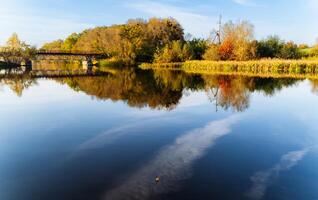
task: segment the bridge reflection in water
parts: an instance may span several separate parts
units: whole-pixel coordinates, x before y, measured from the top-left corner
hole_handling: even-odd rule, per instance
[[[49,51],[37,51],[34,56],[31,57],[33,58],[27,58],[17,55],[13,55],[9,52],[1,52],[0,55],[0,59],[7,60],[8,63],[14,65],[29,66],[33,66],[37,65],[38,62],[48,61],[53,62],[59,61],[68,62],[76,62],[81,63],[81,64],[85,70],[86,69],[93,65],[95,62],[96,64],[98,59],[106,58],[107,56],[102,54],[87,52],[73,52]]]
[[[100,76],[104,74],[103,72],[99,71],[97,67],[92,65],[87,66],[75,65],[63,66],[59,69],[55,69],[55,68],[59,68],[54,66],[56,63],[51,64],[49,63],[46,65],[41,65],[37,63],[33,66],[24,66],[13,68],[9,68],[1,70],[0,71],[0,80],[4,78],[5,78],[9,79],[13,77],[17,78],[18,77],[26,76],[29,78],[35,79],[40,78],[57,78],[68,77],[89,76]]]

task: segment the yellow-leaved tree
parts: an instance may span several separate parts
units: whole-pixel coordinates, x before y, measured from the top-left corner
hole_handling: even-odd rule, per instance
[[[205,59],[212,60],[219,60],[217,59],[226,60],[245,60],[254,59],[256,56],[256,51],[257,47],[254,41],[254,26],[247,21],[238,21],[235,23],[231,21],[223,25],[220,30],[221,44],[218,44],[211,42],[210,47],[206,52]]]
[[[26,61],[30,59],[34,56],[36,52],[36,48],[33,46],[31,46],[20,40],[17,34],[15,33],[12,34],[12,35],[7,41],[5,46],[1,48],[1,53],[0,58],[1,56],[3,60],[8,63],[15,63],[17,64],[23,61]]]

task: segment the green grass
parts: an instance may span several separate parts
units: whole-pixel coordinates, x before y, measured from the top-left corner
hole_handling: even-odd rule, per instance
[[[314,59],[318,59],[317,50],[318,49],[312,48],[305,48],[307,49],[302,49],[300,50],[301,56],[305,59],[312,59],[310,60]]]
[[[304,54],[312,54],[313,52],[313,48],[307,48],[305,49],[301,49],[300,52]]]

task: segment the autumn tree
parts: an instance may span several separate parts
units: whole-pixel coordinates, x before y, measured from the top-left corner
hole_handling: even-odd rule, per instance
[[[15,63],[17,64],[23,62],[21,61],[26,61],[34,56],[36,52],[36,48],[33,46],[27,44],[23,41],[21,41],[16,33],[14,33],[7,41],[5,46],[1,48],[1,56],[4,60],[5,62],[10,63]]]
[[[149,37],[151,44],[155,47],[157,47],[161,48],[168,44],[171,44],[173,40],[174,41],[183,41],[184,39],[184,34],[183,29],[179,22],[173,18],[166,18],[162,19],[158,18],[150,18],[147,24],[147,37]]]
[[[254,39],[254,26],[248,22],[246,21],[239,21],[235,23],[231,21],[230,21],[223,26],[221,35],[223,43],[226,42],[229,47],[229,51],[227,52],[231,55],[227,55],[230,59],[239,60],[248,60],[253,58],[253,55],[251,54],[252,42]],[[232,48],[232,51],[230,51],[230,48]]]
[[[121,50],[120,54],[121,58],[125,59],[131,63],[140,62],[145,61],[151,59],[152,56],[150,52],[152,51],[151,46],[151,45],[147,39],[147,22],[144,20],[140,19],[137,19],[133,20],[129,20],[127,24],[126,25],[122,27],[120,34],[121,38]]]
[[[235,58],[234,53],[235,43],[234,38],[229,37],[227,38],[223,41],[219,47],[219,51],[220,59],[223,60],[234,60]]]
[[[213,43],[209,45],[206,50],[203,56],[204,61],[205,60],[208,60],[217,61],[221,59],[220,51],[219,50],[219,46],[217,44],[213,44]]]
[[[63,49],[64,41],[62,40],[55,40],[57,41],[53,41],[49,43],[45,43],[40,49],[42,50],[49,51],[61,51]]]
[[[9,38],[8,39],[6,43],[6,47],[11,49],[12,50],[17,50],[17,51],[25,47],[26,45],[25,43],[21,41],[16,33],[13,33],[11,37]]]
[[[152,62],[157,51],[168,45],[171,45],[175,41],[184,41],[184,35],[182,26],[173,18],[152,18],[148,20],[138,19],[131,19],[126,24],[109,26],[110,27],[98,27],[86,30],[79,34],[75,33],[71,34],[66,40],[59,40],[44,45],[41,49],[48,50],[56,50],[72,52],[84,52],[99,53],[111,58],[125,61],[127,63],[132,64],[140,62]]]
[[[85,30],[85,31],[81,33],[76,43],[73,47],[72,50],[76,52],[85,52],[100,53],[108,56],[109,57],[113,57],[118,55],[121,49],[121,39],[120,34],[121,30],[121,26],[117,25],[113,25],[115,26],[105,27],[99,27],[92,29]]]
[[[71,52],[73,49],[73,48],[77,42],[80,37],[80,34],[74,33],[73,33],[67,37],[63,43],[62,48],[63,50],[67,52]]]
[[[170,45],[175,41],[183,41],[183,30],[181,26],[175,19],[171,18],[162,19],[158,18],[152,18],[148,21],[142,20],[143,19],[129,20],[128,22],[122,29],[121,35],[122,39],[122,52],[123,58],[128,58],[135,62],[147,62],[152,61],[157,50]]]
[[[222,60],[247,60],[255,58],[255,53],[256,49],[254,41],[254,26],[246,21],[239,21],[235,23],[231,21],[222,26],[220,35],[221,37],[221,43],[220,45],[214,43],[215,42],[210,42],[210,46],[211,50],[208,49],[206,53],[210,54],[203,57],[207,58],[214,58],[212,59],[218,58]],[[219,52],[215,51],[216,45],[218,46],[218,51]],[[212,56],[213,51],[216,55]]]

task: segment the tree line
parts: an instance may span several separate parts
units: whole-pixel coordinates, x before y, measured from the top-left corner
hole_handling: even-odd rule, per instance
[[[184,34],[184,30],[179,22],[172,18],[152,18],[148,20],[138,19],[130,20],[125,24],[106,27],[100,27],[86,30],[81,33],[73,33],[64,40],[58,40],[44,45],[41,49],[48,50],[60,50],[72,52],[81,51],[86,51],[105,54],[110,58],[114,58],[119,59],[131,64],[141,62],[154,62],[158,63],[181,62],[188,60],[236,60],[240,61],[267,58],[296,59],[308,56],[318,55],[318,44],[309,51],[309,45],[298,45],[291,41],[286,42],[277,36],[271,36],[262,40],[256,40],[254,36],[254,26],[250,23],[246,21],[228,22],[221,26],[219,33],[220,40],[216,42],[211,39],[206,39],[194,38]]]
[[[122,60],[126,63],[132,64],[140,62],[146,62],[153,61],[156,53],[160,49],[161,49],[167,45],[171,45],[175,41],[184,42],[184,34],[182,26],[174,19],[170,18],[162,19],[156,18],[152,18],[148,20],[139,19],[129,20],[126,24],[120,25],[115,25],[107,27],[99,27],[86,30],[79,34],[75,33],[72,34],[64,40],[58,40],[44,45],[41,49],[46,50],[60,50],[70,52],[91,52],[103,54],[108,57]]]
[[[215,42],[212,38],[205,39],[197,38],[184,34],[184,29],[178,21],[172,18],[151,18],[147,20],[141,19],[130,19],[126,24],[98,27],[85,30],[80,33],[73,33],[64,40],[57,40],[43,45],[39,50],[54,51],[60,51],[73,53],[80,52],[86,52],[102,54],[107,58],[127,64],[134,64],[144,62],[153,63],[151,62],[159,63],[182,62],[189,60],[206,60],[221,61],[235,60],[239,61],[254,60],[265,58],[298,59],[313,56],[318,56],[318,44],[312,48],[304,44],[298,45],[292,41],[287,42],[276,36],[270,36],[261,40],[256,40],[254,36],[254,26],[247,21],[238,21],[234,22],[230,21],[222,25],[218,32],[219,40]],[[34,48],[20,41],[16,34],[10,38],[6,48],[18,55],[22,55],[31,56]]]

